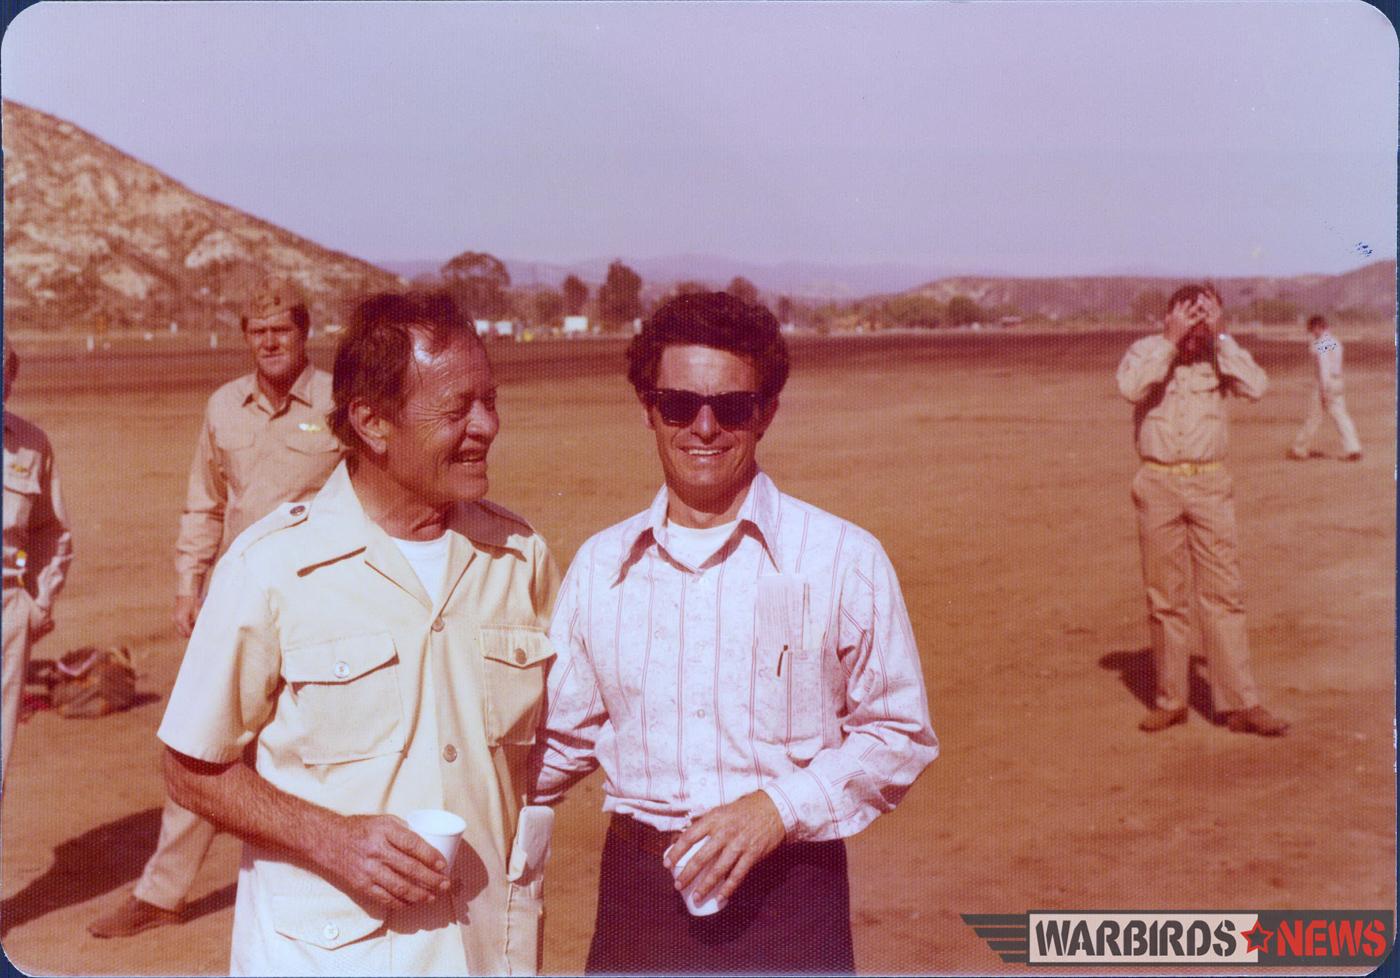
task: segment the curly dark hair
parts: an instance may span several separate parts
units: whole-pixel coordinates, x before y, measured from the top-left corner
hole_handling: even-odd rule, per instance
[[[1190,283],[1182,286],[1172,293],[1166,304],[1168,312],[1179,304],[1193,302],[1201,295],[1211,295],[1219,305],[1224,303],[1217,288],[1212,282],[1207,281],[1203,283]]]
[[[473,342],[482,343],[473,325],[465,321],[452,297],[445,290],[403,293],[374,293],[357,302],[349,326],[337,349],[333,368],[332,407],[327,422],[338,439],[349,449],[358,450],[361,444],[348,418],[352,401],[365,400],[388,417],[396,417],[407,399],[407,371],[414,354],[414,332],[426,338],[425,350],[435,355],[459,337],[469,337]]]
[[[663,350],[667,345],[701,345],[727,351],[749,359],[759,374],[759,393],[766,401],[776,398],[786,383],[790,366],[788,350],[776,317],[762,304],[750,304],[725,292],[705,292],[680,295],[670,299],[653,312],[627,349],[628,378],[639,395],[654,389]]]

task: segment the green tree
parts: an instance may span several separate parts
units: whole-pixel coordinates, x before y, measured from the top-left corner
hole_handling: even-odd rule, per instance
[[[572,316],[582,314],[589,292],[588,286],[574,274],[569,274],[562,284],[564,306],[567,314]]]
[[[545,289],[535,294],[533,300],[534,316],[538,324],[551,326],[557,325],[565,310],[565,298],[558,292],[552,289]]]
[[[604,282],[598,291],[597,298],[600,317],[605,324],[614,326],[634,320],[641,315],[640,293],[642,284],[640,276],[620,260],[615,260],[610,265]]]
[[[503,262],[491,254],[466,251],[454,257],[442,266],[441,273],[447,288],[465,314],[472,318],[496,318],[508,313],[510,305],[504,290],[510,285],[510,276]]]
[[[795,310],[794,305],[790,297],[786,295],[781,295],[778,299],[775,312],[776,317],[781,324],[786,324],[792,322]]]
[[[725,291],[729,294],[749,304],[756,304],[759,300],[759,293],[757,287],[749,280],[742,276],[737,276],[730,281]]]
[[[988,316],[977,302],[968,297],[959,295],[951,298],[947,304],[946,313],[946,320],[950,325],[959,326],[984,321]]]
[[[704,293],[712,291],[712,288],[706,283],[695,280],[683,280],[675,285],[672,294],[678,296],[683,295]]]
[[[933,297],[915,294],[902,294],[886,300],[879,311],[880,317],[893,325],[905,327],[933,328],[942,324],[945,314],[943,307]]]

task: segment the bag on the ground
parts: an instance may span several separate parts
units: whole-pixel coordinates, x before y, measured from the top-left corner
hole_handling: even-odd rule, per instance
[[[135,700],[135,672],[129,651],[126,647],[107,647],[85,646],[66,653],[54,662],[51,677],[51,703],[59,715],[68,718],[101,716],[129,708]]]

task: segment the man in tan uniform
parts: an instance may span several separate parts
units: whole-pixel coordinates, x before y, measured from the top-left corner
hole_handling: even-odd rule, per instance
[[[1257,401],[1268,386],[1265,373],[1223,328],[1219,295],[1210,285],[1187,285],[1171,295],[1162,333],[1133,342],[1117,369],[1119,392],[1135,405],[1136,446],[1143,462],[1133,482],[1156,673],[1156,706],[1140,724],[1143,731],[1156,732],[1187,720],[1189,658],[1197,644],[1191,604],[1197,606],[1215,710],[1225,712],[1230,730],[1271,736],[1282,734],[1288,725],[1264,709],[1250,666],[1231,479],[1223,464],[1228,438],[1224,400],[1228,392]]]
[[[342,456],[340,446],[328,427],[327,416],[331,406],[331,376],[309,364],[306,351],[310,320],[305,299],[293,283],[271,275],[258,284],[242,320],[243,333],[252,355],[254,371],[222,386],[210,398],[191,469],[186,502],[176,546],[177,590],[173,619],[182,637],[190,637],[208,576],[216,560],[247,527],[285,501],[305,501],[318,491]],[[98,937],[120,937],[181,920],[184,902],[215,835],[213,826],[167,800],[157,846],[133,891],[121,904],[89,925],[89,932]]]
[[[18,727],[25,673],[32,644],[53,629],[52,606],[64,583],[73,554],[71,535],[49,440],[38,427],[5,409],[3,413],[4,494],[3,515],[3,635],[3,668],[0,672],[0,707],[3,711],[3,727],[0,731],[0,782],[4,776]],[[18,370],[18,358],[7,336],[3,343],[3,400],[8,402]]]
[[[1342,373],[1343,355],[1342,343],[1328,330],[1326,318],[1314,314],[1306,323],[1311,339],[1310,348],[1315,361],[1316,387],[1310,400],[1308,413],[1288,453],[1289,458],[1299,460],[1311,457],[1311,444],[1325,414],[1330,416],[1342,441],[1344,459],[1348,461],[1360,461],[1363,455],[1356,428],[1346,408]]]
[[[350,452],[312,501],[282,506],[249,530],[216,569],[158,735],[167,746],[166,777],[171,796],[245,841],[235,908],[230,969],[233,974],[475,975],[533,973],[537,967],[543,842],[523,848],[515,833],[525,795],[525,769],[541,707],[550,648],[545,632],[559,576],[542,540],[519,518],[487,501],[487,452],[498,430],[493,373],[483,345],[446,296],[379,295],[361,302],[336,358],[332,426]],[[400,816],[430,808],[448,809],[466,820],[463,842],[450,867]]]

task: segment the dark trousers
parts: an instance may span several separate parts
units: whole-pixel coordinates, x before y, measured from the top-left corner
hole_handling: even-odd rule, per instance
[[[691,917],[660,855],[661,845],[646,845],[637,831],[620,832],[617,822],[627,816],[614,816],[602,855],[597,916],[585,974],[854,974],[845,845],[840,841],[784,844],[753,868],[723,910],[709,917]]]

